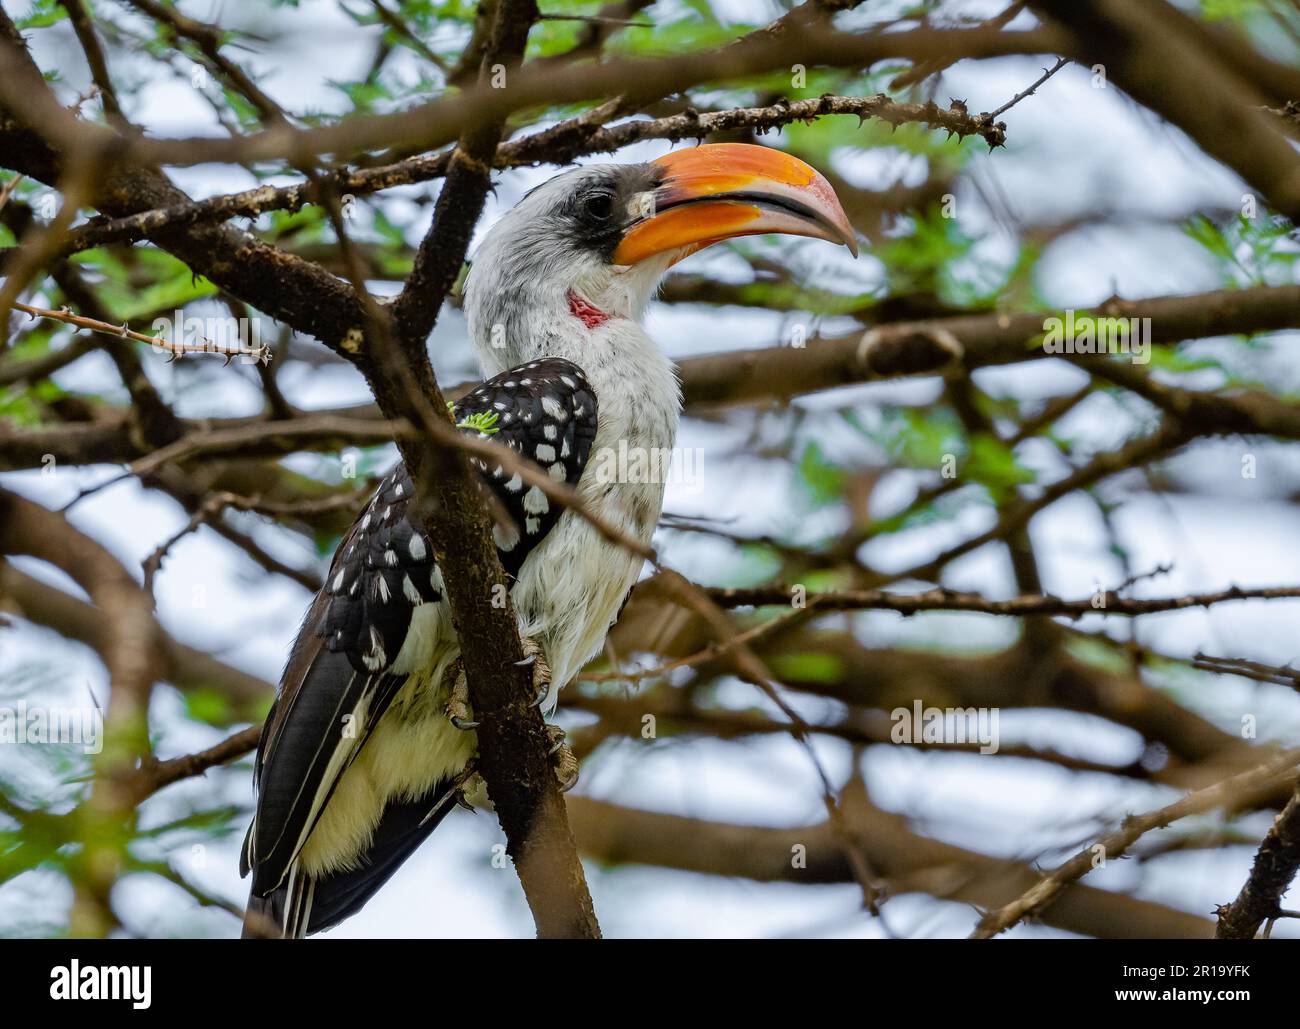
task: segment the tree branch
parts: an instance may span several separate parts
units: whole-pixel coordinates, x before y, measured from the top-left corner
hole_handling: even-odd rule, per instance
[[[1248,879],[1234,902],[1219,908],[1215,936],[1220,939],[1253,939],[1263,922],[1267,921],[1270,929],[1273,921],[1282,915],[1280,903],[1300,867],[1300,783],[1290,801],[1276,819],[1258,850]]]
[[[565,164],[580,156],[616,151],[639,141],[654,140],[675,142],[743,129],[763,132],[796,122],[831,116],[875,117],[894,125],[920,123],[961,136],[980,135],[991,146],[1003,145],[1006,133],[987,115],[971,115],[956,104],[944,110],[933,103],[900,103],[880,94],[872,97],[832,96],[711,112],[689,111],[656,119],[628,120],[612,126],[601,126],[602,106],[539,131],[498,145],[490,161],[493,167],[506,168],[544,163]],[[254,217],[272,210],[296,211],[318,200],[319,188],[307,182],[281,187],[263,186],[107,220],[95,220],[70,232],[60,252],[66,255],[111,242],[134,242],[167,230],[239,217]],[[420,155],[377,167],[332,172],[323,177],[328,188],[340,194],[365,195],[400,186],[433,180],[447,174],[453,150],[430,155]]]
[[[1190,30],[1185,16],[1163,0],[1097,0],[1083,5],[1072,0],[1034,0],[1033,5],[1070,32],[1074,40],[1062,51],[1087,66],[1104,65],[1106,75],[1138,101],[1186,132],[1206,153],[1236,171],[1276,209],[1293,220],[1300,219],[1300,158],[1263,108],[1269,96],[1241,71],[1222,61],[1220,47],[1198,30]]]
[[[201,138],[120,140],[111,130],[58,117],[40,123],[42,137],[57,147],[113,146],[123,162],[148,166],[283,160],[301,165],[322,154],[345,156],[393,144],[425,150],[444,145],[479,125],[499,121],[515,111],[541,106],[571,104],[624,93],[628,83],[635,83],[638,97],[659,97],[700,84],[788,68],[792,61],[834,67],[865,67],[890,57],[924,58],[955,53],[970,58],[1057,51],[1069,38],[1053,29],[1010,32],[982,29],[876,32],[858,36],[805,25],[776,38],[761,35],[718,49],[650,59],[623,59],[571,69],[562,78],[547,69],[521,69],[503,89],[482,83],[458,96],[443,97],[403,112],[351,120],[332,126],[300,130],[281,125],[238,139]],[[0,97],[16,103],[17,90],[5,82],[6,61],[0,60]]]
[[[829,822],[785,830],[762,826],[732,825],[632,809],[582,796],[570,799],[571,814],[582,850],[605,863],[637,863],[767,882],[810,883],[853,882],[853,872]],[[983,906],[1000,904],[1032,884],[1037,874],[1028,866],[956,847],[912,833],[903,816],[884,812],[869,803],[860,784],[850,784],[844,793],[846,815],[857,842],[894,894],[922,891],[944,899]],[[1044,922],[1068,931],[1105,938],[1207,938],[1213,933],[1209,920],[1163,906],[1081,885],[1069,885],[1043,914]],[[793,860],[802,854],[805,865]]]
[[[810,610],[888,610],[907,615],[936,610],[969,612],[1009,616],[1064,616],[1075,618],[1096,615],[1136,616],[1204,607],[1235,600],[1300,598],[1300,587],[1243,588],[1234,586],[1219,591],[1164,598],[1126,598],[1113,591],[1100,591],[1092,597],[1073,600],[1047,595],[1025,595],[1006,600],[993,600],[978,594],[939,589],[913,594],[876,590],[856,590],[809,592],[801,587],[768,586],[764,587],[713,589],[707,591],[716,604],[726,608],[771,606],[804,607]]]
[[[73,936],[104,936],[115,922],[109,897],[120,863],[124,860],[126,838],[120,826],[134,815],[132,795],[126,785],[136,760],[149,752],[148,703],[153,684],[161,673],[159,637],[148,597],[109,551],[71,526],[63,517],[9,491],[0,488],[0,553],[28,555],[56,566],[72,577],[90,596],[107,630],[101,636],[101,653],[109,673],[110,693],[105,719],[105,745],[96,760],[96,776],[88,799],[83,805],[86,821],[86,844],[79,858],[82,868],[70,921]]]
[[[368,378],[380,408],[394,418],[405,417],[422,430],[426,445],[403,439],[398,444],[416,486],[415,510],[429,535],[445,584],[478,727],[478,770],[484,777],[540,937],[599,937],[599,927],[548,754],[549,746],[541,714],[532,704],[531,683],[512,605],[496,606],[494,584],[506,582],[481,499],[462,448],[439,439],[451,428],[447,407],[428,360],[425,341],[450,286],[458,274],[490,181],[486,159],[495,151],[502,123],[480,124],[461,139],[412,274],[387,317],[371,327],[377,353]],[[537,10],[533,0],[498,0],[483,65],[517,65]]]
[[[1148,832],[1164,827],[1179,819],[1227,806],[1249,804],[1256,795],[1293,776],[1295,767],[1300,761],[1300,749],[1293,749],[1276,755],[1262,765],[1185,796],[1175,803],[1141,815],[1127,817],[1119,829],[1103,837],[1049,874],[1013,902],[991,911],[982,917],[971,939],[988,939],[1015,925],[1024,918],[1046,911],[1063,889],[1096,867],[1099,854],[1103,862],[1121,857],[1130,846]]]
[[[1042,348],[1028,345],[1043,335],[1043,313],[1002,313],[899,323],[840,338],[811,340],[806,348],[769,347],[688,358],[678,365],[686,408],[695,412],[758,401],[776,401],[845,385],[944,372],[958,363],[967,370],[1047,358]],[[1264,286],[1131,301],[1111,301],[1078,316],[1150,318],[1154,344],[1204,337],[1300,328],[1300,286]],[[1300,412],[1295,405],[1258,392],[1200,393],[1154,383],[1121,362],[1065,355],[1093,374],[1128,383],[1178,414],[1193,435],[1241,432],[1300,439]],[[240,429],[227,446],[203,443],[204,452],[273,457],[307,445],[320,447],[372,441],[384,431],[362,423],[382,417],[373,405],[302,415],[319,421],[296,430],[291,422],[266,423],[262,418],[217,419],[185,422],[187,437]],[[0,426],[0,470],[40,467],[46,453],[67,464],[128,462],[146,454],[130,436],[122,411],[102,413],[97,421],[31,429]],[[465,382],[446,391],[452,398],[468,391],[474,384]]]

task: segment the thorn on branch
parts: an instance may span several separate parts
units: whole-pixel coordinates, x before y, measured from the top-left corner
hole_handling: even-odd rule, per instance
[[[127,323],[117,325],[75,314],[66,306],[57,310],[38,307],[15,301],[11,306],[27,314],[34,320],[44,318],[103,335],[144,343],[169,355],[169,363],[187,354],[211,354],[224,357],[227,365],[236,358],[250,358],[262,364],[270,363],[271,350],[264,345],[254,346],[236,345],[230,348],[204,339],[196,343],[174,342],[130,330]]]

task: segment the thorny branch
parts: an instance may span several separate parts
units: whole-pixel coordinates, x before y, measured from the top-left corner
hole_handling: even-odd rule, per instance
[[[992,147],[1005,145],[1005,128],[986,114],[972,115],[955,103],[945,110],[933,103],[899,103],[881,94],[871,97],[828,96],[780,102],[766,106],[702,112],[691,109],[672,116],[601,125],[603,106],[540,131],[498,145],[490,163],[499,169],[544,163],[565,164],[580,156],[613,152],[645,140],[676,142],[744,129],[764,133],[797,122],[835,115],[878,118],[892,125],[919,123],[962,137],[978,134]],[[264,186],[110,220],[94,219],[68,233],[61,251],[66,255],[112,242],[136,242],[166,230],[240,217],[254,217],[274,210],[296,211],[318,200],[318,187],[305,183],[279,187]],[[452,151],[408,158],[392,164],[332,173],[324,178],[324,186],[339,194],[362,195],[441,178],[447,173]]]
[[[227,346],[202,339],[197,341],[171,340],[158,336],[151,336],[129,329],[126,323],[117,326],[95,319],[75,314],[66,307],[56,311],[14,301],[12,307],[35,318],[44,318],[60,322],[103,335],[140,342],[174,357],[179,357],[189,354],[206,354],[224,357],[228,361],[239,357],[266,364],[270,358],[270,350],[265,346],[252,347],[241,344]]]

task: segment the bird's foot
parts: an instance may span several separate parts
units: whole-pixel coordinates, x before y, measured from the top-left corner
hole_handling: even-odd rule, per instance
[[[556,776],[561,792],[567,792],[577,783],[579,776],[579,763],[566,741],[565,731],[559,726],[548,724],[544,727],[551,744],[549,754],[553,771]]]
[[[469,699],[467,679],[462,660],[458,657],[450,667],[448,673],[452,683],[445,709],[449,719],[456,728],[465,731],[476,729],[481,723],[473,719]],[[518,664],[532,667],[533,706],[541,706],[550,695],[552,674],[541,647],[533,638],[525,636],[521,640],[524,657]]]
[[[457,790],[456,797],[457,805],[469,811],[473,812],[481,808],[491,809],[491,804],[487,792],[486,784],[478,770],[473,770]]]
[[[457,658],[449,670],[453,683],[446,705],[446,712],[449,720],[454,727],[463,731],[471,731],[481,724],[473,719],[469,703],[467,679],[461,659]]]
[[[550,695],[552,675],[550,667],[545,658],[540,644],[531,637],[521,636],[521,643],[525,658],[516,664],[523,666],[532,666],[532,686],[534,693],[533,706],[542,706]]]

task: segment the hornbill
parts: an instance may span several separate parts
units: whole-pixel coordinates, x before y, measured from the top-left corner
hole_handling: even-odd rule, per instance
[[[674,444],[682,398],[674,368],[641,327],[645,307],[671,264],[717,241],[750,234],[787,233],[844,243],[856,254],[854,233],[830,184],[806,163],[775,149],[743,144],[717,144],[676,151],[647,163],[585,166],[559,175],[531,191],[485,235],[463,291],[469,330],[487,381],[453,405],[457,426],[509,446],[576,490],[592,512],[648,544],[661,511],[663,482],[623,482],[583,472],[596,454],[669,452]],[[360,909],[466,793],[476,741],[456,635],[430,540],[407,518],[413,483],[400,463],[383,481],[337,549],[326,581],[305,616],[262,733],[256,764],[258,803],[241,858],[241,874],[253,873],[244,935],[298,937],[331,927]],[[558,691],[599,650],[644,562],[608,540],[576,512],[560,509],[518,475],[474,458],[481,481],[505,510],[492,529],[544,712],[553,711]],[[566,788],[576,779],[576,765],[556,729],[556,770]]]

